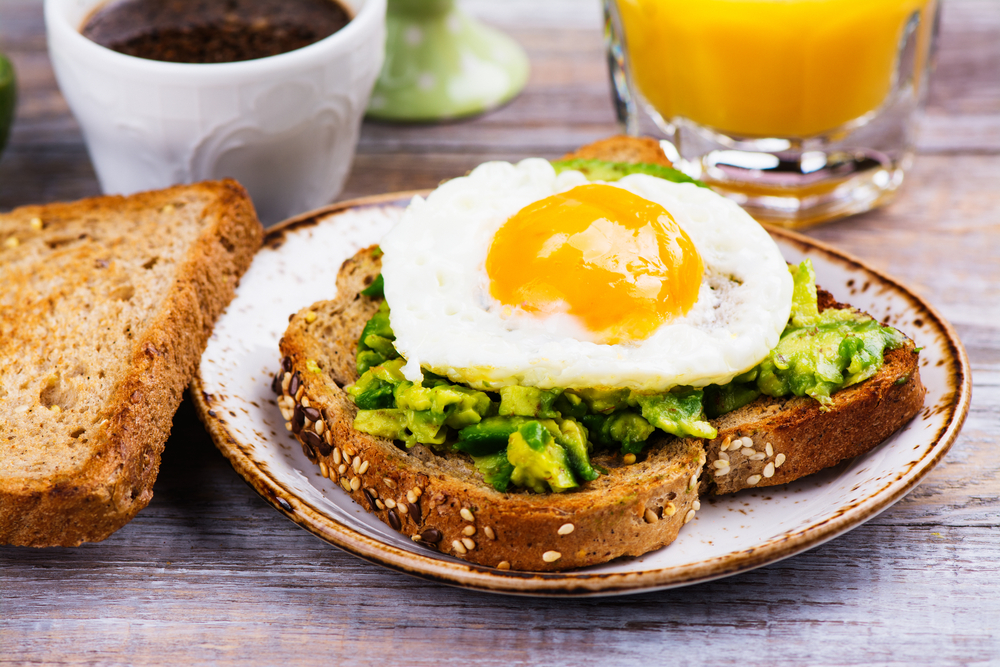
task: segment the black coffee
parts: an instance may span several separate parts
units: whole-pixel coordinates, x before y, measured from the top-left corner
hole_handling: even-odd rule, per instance
[[[310,45],[336,32],[349,22],[350,16],[342,6],[333,0],[112,0],[95,11],[85,23],[81,33],[95,42],[120,53],[153,60],[182,63],[219,63],[249,60],[280,54]]]

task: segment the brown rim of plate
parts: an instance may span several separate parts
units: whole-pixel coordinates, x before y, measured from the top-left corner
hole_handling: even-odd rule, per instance
[[[218,447],[241,476],[273,507],[315,536],[371,562],[427,580],[489,592],[535,596],[595,596],[646,592],[703,582],[754,569],[822,544],[890,507],[912,489],[947,453],[964,423],[971,397],[971,375],[967,355],[953,327],[925,300],[897,280],[840,250],[792,231],[766,226],[770,234],[804,249],[819,250],[835,261],[866,272],[899,291],[946,335],[950,353],[950,383],[955,399],[947,407],[947,419],[932,441],[932,450],[869,496],[812,525],[745,550],[734,552],[687,566],[623,573],[558,572],[550,573],[504,571],[404,550],[364,535],[325,516],[318,509],[297,497],[250,458],[214,410],[213,397],[204,392],[199,370],[192,382],[192,395],[200,417]],[[370,196],[337,203],[292,218],[268,229],[264,245],[277,248],[288,231],[316,224],[328,216],[345,210],[392,205],[404,205],[415,195],[427,195],[429,189]]]

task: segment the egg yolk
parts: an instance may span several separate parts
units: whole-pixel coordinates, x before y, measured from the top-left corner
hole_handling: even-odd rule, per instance
[[[535,202],[513,215],[495,234],[487,256],[486,267],[492,296],[506,306],[543,316],[563,311],[577,318],[599,343],[609,344],[645,340],[665,322],[687,313],[697,300],[704,264],[693,243],[664,207],[618,187],[589,183]]]

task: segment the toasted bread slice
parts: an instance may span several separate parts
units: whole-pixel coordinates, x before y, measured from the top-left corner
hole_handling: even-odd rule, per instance
[[[594,462],[609,469],[609,473],[570,494],[501,493],[486,483],[463,454],[438,455],[419,445],[405,451],[390,441],[353,430],[352,425],[357,409],[342,387],[356,381],[355,344],[365,324],[378,308],[378,301],[358,294],[380,272],[380,260],[368,249],[345,262],[337,282],[337,300],[319,302],[293,316],[280,345],[284,358],[279,405],[308,457],[319,463],[322,473],[341,485],[353,498],[387,524],[420,543],[480,564],[504,568],[540,571],[588,566],[625,555],[638,555],[671,543],[697,507],[698,476],[706,458],[700,441],[671,439],[635,465],[624,466],[620,458],[610,454],[595,457]],[[321,371],[317,373],[306,369],[314,363]]]
[[[101,197],[72,203],[20,208],[0,216],[0,401],[0,543],[35,546],[70,546],[106,538],[149,503],[162,449],[175,413],[217,318],[233,296],[235,286],[262,240],[263,232],[244,189],[232,180],[177,187],[125,197]]]
[[[885,353],[883,366],[876,375],[861,383],[841,389],[832,395],[832,403],[826,409],[810,397],[777,398],[764,396],[745,406],[711,421],[718,431],[718,437],[705,443],[708,460],[706,472],[702,479],[701,491],[717,495],[736,492],[748,488],[785,484],[871,450],[912,419],[922,407],[926,390],[919,378],[918,353],[909,339],[905,346]],[[819,309],[849,307],[835,301],[830,293],[818,289]]]
[[[655,164],[667,167],[672,167],[671,161],[667,158],[659,144],[656,140],[646,137],[636,137],[619,135],[596,141],[563,156],[561,160],[584,159],[597,159],[610,162]]]

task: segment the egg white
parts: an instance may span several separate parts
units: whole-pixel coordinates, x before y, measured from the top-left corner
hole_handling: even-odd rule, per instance
[[[503,162],[484,163],[467,176],[446,182],[425,199],[415,196],[399,224],[382,240],[384,284],[397,351],[408,361],[402,370],[408,379],[419,381],[422,367],[459,382],[486,389],[514,384],[546,388],[623,387],[645,392],[664,391],[678,385],[701,386],[724,383],[760,362],[777,343],[790,313],[792,281],[779,249],[760,225],[734,203],[706,189],[635,173],[611,184],[663,206],[690,237],[706,265],[697,303],[684,317],[668,321],[642,342],[609,345],[592,342],[590,334],[572,316],[559,314],[544,318],[510,312],[492,298],[484,265],[493,236],[508,218],[530,203],[589,182],[580,172],[567,171],[557,176],[551,164],[542,159],[527,159],[515,165]]]

